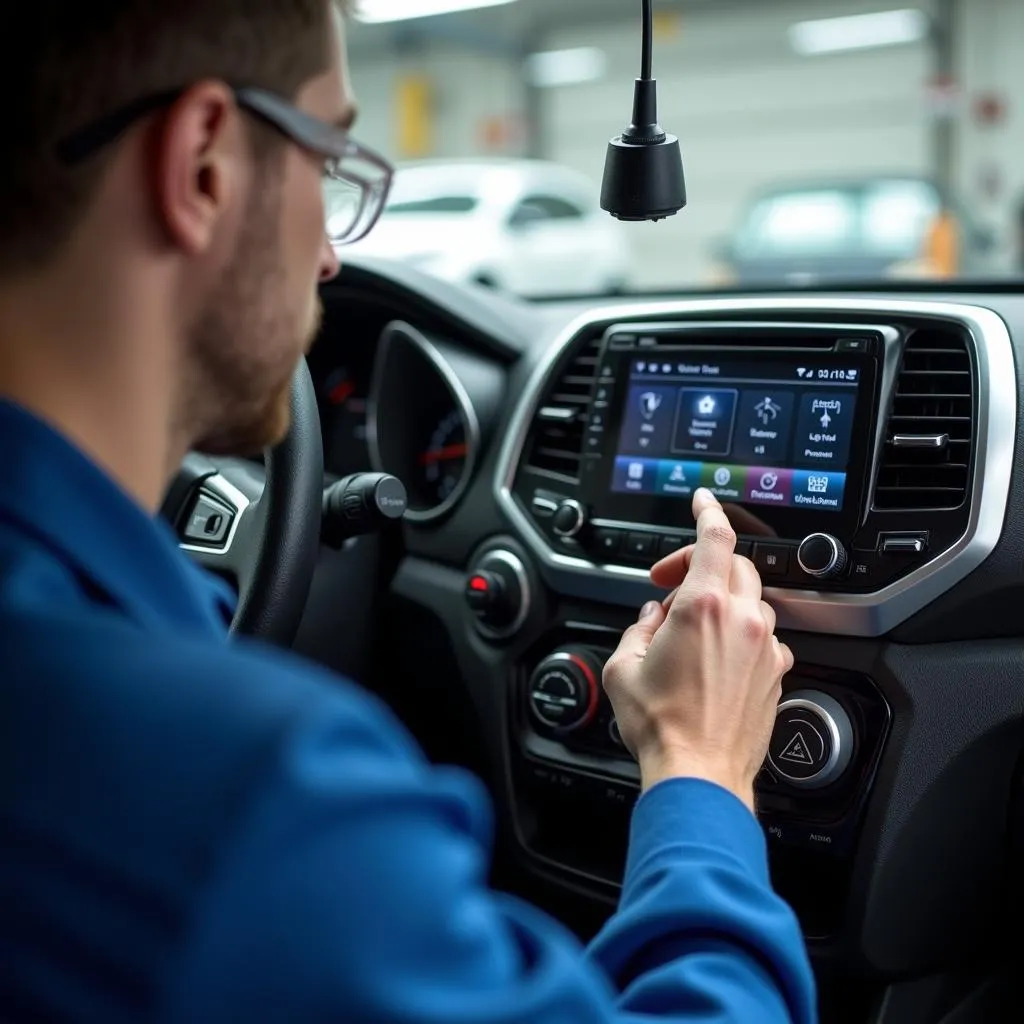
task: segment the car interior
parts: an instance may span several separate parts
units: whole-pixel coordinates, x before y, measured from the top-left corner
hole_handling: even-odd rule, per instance
[[[497,814],[493,885],[537,903],[587,941],[615,909],[640,771],[620,741],[600,680],[604,662],[644,601],[665,596],[648,580],[651,564],[695,538],[690,498],[701,485],[719,496],[778,613],[779,635],[795,652],[756,795],[775,886],[800,919],[815,970],[823,1024],[971,1024],[1022,1019],[1020,916],[1024,875],[1024,658],[1021,645],[1024,586],[1024,452],[1018,441],[1024,349],[1024,289],[1018,279],[883,280],[679,289],[534,301],[445,280],[402,262],[354,255],[322,292],[325,314],[320,335],[294,381],[292,434],[260,461],[189,458],[164,507],[193,558],[238,583],[241,599],[234,629],[286,646],[358,682],[388,703],[435,763],[462,765],[486,782]],[[651,155],[656,194],[673,155]]]

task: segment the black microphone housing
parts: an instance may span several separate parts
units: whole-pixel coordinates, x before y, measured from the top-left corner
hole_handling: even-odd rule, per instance
[[[636,79],[632,122],[621,134],[610,141],[607,150],[600,204],[603,210],[622,221],[657,221],[676,214],[685,207],[687,200],[685,178],[679,141],[677,137],[667,134],[658,123],[656,81],[652,79]]]

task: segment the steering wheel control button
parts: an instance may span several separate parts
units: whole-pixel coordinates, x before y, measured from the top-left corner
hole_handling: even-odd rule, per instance
[[[584,651],[557,651],[544,659],[532,673],[528,686],[528,702],[530,710],[537,721],[550,730],[562,734],[574,731],[590,723],[596,715],[599,702],[601,666],[592,655]]]
[[[499,639],[511,636],[521,627],[529,611],[530,589],[526,569],[521,560],[514,553],[501,549],[485,553],[470,570],[464,588],[465,599],[480,631],[490,638]]]
[[[853,730],[849,717],[841,704],[833,698],[819,691],[801,690],[788,694],[778,707],[776,721],[769,749],[769,765],[777,777],[795,788],[820,789],[838,780],[849,767],[853,751]]]
[[[211,497],[204,492],[200,492],[183,531],[184,539],[190,543],[215,547],[222,546],[226,540],[234,515],[233,511],[224,504]]]
[[[827,580],[839,577],[847,567],[848,557],[846,550],[838,539],[831,535],[822,533],[808,535],[801,543],[797,553],[797,561],[804,573],[816,579]]]
[[[582,530],[586,523],[586,511],[580,503],[573,499],[566,499],[559,505],[552,518],[552,530],[558,536],[564,538],[575,538]]]
[[[753,560],[761,576],[766,578],[786,576],[789,568],[791,551],[788,546],[776,544],[759,544],[755,545]]]

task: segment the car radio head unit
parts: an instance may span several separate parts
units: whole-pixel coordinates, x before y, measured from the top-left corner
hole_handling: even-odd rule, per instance
[[[583,496],[596,519],[675,528],[694,526],[690,502],[696,489],[704,487],[720,498],[738,534],[796,539],[820,529],[845,539],[853,536],[861,516],[871,455],[881,341],[867,333],[855,336],[798,327],[787,333],[774,328],[758,332],[746,327],[732,338],[720,329],[703,333],[697,329],[648,336],[610,333],[605,341],[591,416],[591,439],[584,465]]]

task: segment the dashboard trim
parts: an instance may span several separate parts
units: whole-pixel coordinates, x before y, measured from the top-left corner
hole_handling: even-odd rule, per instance
[[[435,370],[448,390],[462,419],[467,441],[467,453],[461,478],[447,498],[437,505],[427,509],[408,509],[403,518],[409,522],[424,523],[435,521],[447,515],[462,499],[473,478],[481,446],[481,426],[471,399],[463,384],[437,347],[413,326],[404,321],[394,321],[384,329],[375,365],[367,405],[366,419],[368,448],[371,465],[376,472],[390,472],[382,464],[377,434],[377,399],[389,348],[395,335],[401,334],[408,343],[419,349]]]
[[[646,569],[605,565],[552,550],[512,495],[514,480],[539,400],[559,359],[583,331],[615,323],[668,317],[763,316],[803,314],[830,317],[853,314],[863,318],[916,317],[956,323],[967,330],[974,352],[978,384],[976,446],[969,521],[965,532],[949,549],[889,586],[869,594],[847,594],[765,588],[765,596],[776,609],[779,628],[843,636],[876,637],[889,633],[959,583],[987,559],[1000,540],[1007,510],[1018,415],[1017,377],[1012,341],[1001,316],[982,306],[941,301],[802,297],[782,299],[729,299],[621,305],[594,308],[565,326],[533,371],[513,415],[496,464],[495,497],[500,508],[539,562],[543,577],[557,591],[576,594],[580,578],[586,581],[588,595],[595,600],[632,605],[638,584],[650,584]],[[884,414],[888,396],[882,395]]]

